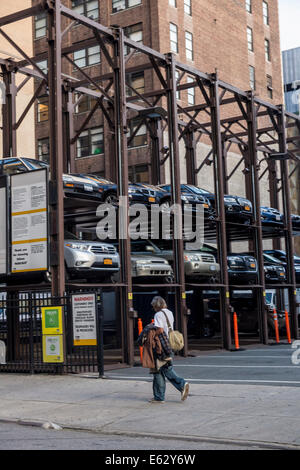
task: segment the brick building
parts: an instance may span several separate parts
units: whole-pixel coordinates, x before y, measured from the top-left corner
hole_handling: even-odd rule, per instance
[[[64,0],[65,5],[102,23],[107,26],[117,25],[123,27],[127,36],[163,53],[174,52],[179,61],[187,63],[204,72],[213,73],[217,69],[221,79],[244,90],[254,89],[261,98],[278,104],[283,102],[281,70],[278,12],[277,0],[160,0]],[[72,148],[71,170],[78,172],[91,172],[110,177],[110,144],[109,131],[100,110],[97,110],[88,124],[88,128],[81,133]],[[130,179],[134,181],[151,181],[150,155],[151,151],[151,142],[147,133],[146,126],[142,126],[129,144]],[[36,157],[47,160],[48,156],[48,114],[47,95],[40,97],[36,110]],[[73,61],[93,77],[106,72],[100,49],[96,46],[78,51],[73,55]],[[48,67],[43,52],[47,49],[45,19],[42,15],[34,19],[33,30],[34,55],[41,55],[41,66]],[[128,75],[127,80],[140,94],[152,90],[154,86],[152,72],[144,71]],[[93,106],[93,98],[85,96],[78,96],[75,107],[74,128],[76,132]],[[81,26],[76,25],[64,35],[64,47],[89,38],[92,33]],[[180,92],[178,98],[184,106],[193,105],[197,98],[194,87]],[[65,74],[82,79],[82,75],[69,62],[63,61],[63,70]],[[140,65],[144,58],[137,53],[131,65]],[[138,123],[132,121],[130,125],[131,132]],[[129,86],[128,94],[133,93]]]

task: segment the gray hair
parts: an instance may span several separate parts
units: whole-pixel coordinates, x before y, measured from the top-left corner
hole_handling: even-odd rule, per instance
[[[155,296],[151,302],[151,306],[156,310],[160,310],[164,308],[168,308],[167,307],[166,301],[163,298],[159,296]]]

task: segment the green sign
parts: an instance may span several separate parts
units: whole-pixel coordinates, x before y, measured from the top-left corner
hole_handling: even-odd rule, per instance
[[[42,309],[42,327],[43,335],[49,334],[48,335],[62,334],[62,307],[45,307],[43,308]]]

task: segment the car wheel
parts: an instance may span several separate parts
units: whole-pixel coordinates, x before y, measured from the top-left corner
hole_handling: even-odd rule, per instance
[[[110,193],[106,195],[104,199],[104,203],[109,204],[118,204],[118,197],[116,193]]]
[[[167,211],[169,210],[171,205],[171,201],[169,199],[167,200],[163,200],[160,205],[161,209]]]

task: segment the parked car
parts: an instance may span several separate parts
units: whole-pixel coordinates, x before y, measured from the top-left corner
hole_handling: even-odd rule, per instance
[[[185,188],[185,185],[181,185],[181,195],[182,205],[189,204],[194,206],[200,204],[203,206],[204,212],[205,217],[213,219],[214,212],[211,203],[208,198],[201,194],[192,193]],[[163,184],[165,185],[160,185],[160,188],[162,188],[168,192],[169,196],[163,198],[163,202],[167,200],[171,203],[171,185],[167,184]]]
[[[292,222],[292,226],[294,231],[300,232],[300,215],[291,214],[293,215],[291,215]]]
[[[168,201],[168,193],[160,188],[152,185],[141,183],[129,183],[128,190],[128,195],[130,204],[137,203],[144,204],[149,207],[153,204],[160,204],[164,199]],[[77,174],[76,176],[92,182],[98,186],[98,196],[100,201],[104,203],[114,204],[118,204],[118,185],[104,178],[90,174]]]
[[[278,262],[278,260],[272,256],[264,252],[263,257],[264,261],[265,279],[266,282],[285,282],[286,280],[286,271],[284,267],[281,262]]]
[[[283,227],[284,221],[283,213],[282,215],[279,210],[272,208],[263,206],[262,208],[261,206],[261,213],[262,227],[276,227],[280,228]]]
[[[229,283],[242,284],[246,283],[253,284],[256,282],[258,273],[258,266],[257,261],[252,255],[243,253],[231,253],[227,255],[227,267],[229,278]],[[203,246],[203,250],[214,254],[218,261],[218,251],[215,247],[205,244]]]
[[[224,195],[224,202],[226,217],[228,221],[234,221],[248,224],[251,223],[253,216],[253,212],[252,203],[247,199],[243,197],[236,196],[230,195]],[[202,188],[199,188],[192,185],[184,184],[180,186],[184,192],[198,196],[203,196],[210,204],[213,211],[215,211],[216,205],[216,199],[214,194]]]
[[[280,250],[265,250],[264,253],[272,256],[279,260],[285,268],[287,265],[287,261],[286,254],[284,251]],[[300,281],[300,257],[296,255],[294,255],[296,282],[299,283]]]
[[[99,242],[80,240],[73,234],[69,232],[65,232],[65,238],[64,253],[67,275],[71,278],[80,278],[93,279],[96,283],[99,279],[110,280],[112,275],[118,272],[120,268],[120,259],[116,249],[113,245],[101,242]]]
[[[134,252],[134,246],[131,254],[131,274],[134,282],[142,282],[144,281],[154,283],[164,283],[168,284],[174,282],[174,276],[172,267],[166,259],[153,255],[149,252],[143,253],[138,252]],[[117,282],[120,278],[120,275],[116,274],[113,279]],[[113,242],[114,246],[118,249],[118,242]],[[132,242],[133,245],[136,242]]]
[[[66,174],[63,174],[63,179],[64,193],[67,195],[71,195],[74,197],[79,197],[97,199],[99,198],[98,186],[95,182],[87,180],[79,176]],[[50,167],[47,163],[32,159],[26,158],[3,158],[0,162],[0,174],[12,175],[18,173],[27,172]]]
[[[205,278],[214,279],[219,276],[220,269],[220,265],[217,263],[213,254],[197,251],[190,251],[184,250],[184,265],[186,278]],[[136,241],[132,241],[132,252],[134,255],[138,254],[149,255],[150,253],[157,257],[165,259],[173,266],[174,260],[174,255],[172,241],[166,240],[159,240],[156,245],[150,240],[138,240]]]

